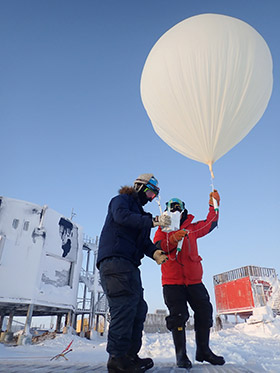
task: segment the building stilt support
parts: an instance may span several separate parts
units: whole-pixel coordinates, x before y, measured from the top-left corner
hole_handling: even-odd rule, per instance
[[[30,332],[31,325],[32,319],[33,314],[34,304],[30,304],[28,308],[28,310],[25,325],[24,329],[23,334],[18,337],[18,339],[17,344],[20,345],[32,344],[32,336]]]

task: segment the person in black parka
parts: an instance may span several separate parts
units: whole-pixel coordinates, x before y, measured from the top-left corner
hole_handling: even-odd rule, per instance
[[[154,366],[151,358],[142,359],[138,356],[142,343],[142,333],[147,311],[147,305],[144,299],[139,267],[141,263],[141,259],[146,255],[156,260],[157,264],[162,264],[168,257],[154,245],[150,238],[151,227],[160,226],[165,227],[171,224],[170,216],[162,215],[153,218],[151,214],[144,211],[143,207],[148,201],[152,201],[159,194],[158,182],[152,174],[142,174],[135,181],[133,187],[125,186],[119,190],[119,194],[110,201],[107,214],[100,238],[97,260],[97,267],[100,273],[101,284],[108,300],[110,316],[110,322],[107,345],[109,356],[107,366],[110,373],[125,372],[143,372]]]

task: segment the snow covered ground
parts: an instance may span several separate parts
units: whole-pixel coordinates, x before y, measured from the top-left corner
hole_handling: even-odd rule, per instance
[[[249,372],[259,373],[263,372],[280,373],[280,316],[273,318],[268,318],[262,317],[249,319],[249,323],[233,324],[227,324],[225,328],[219,332],[211,331],[211,347],[214,352],[224,356],[226,361],[226,365],[222,367],[214,367],[208,364],[202,364],[194,361],[195,354],[194,331],[188,331],[187,336],[188,356],[194,364],[192,372]],[[0,344],[0,363],[4,361],[21,361],[25,363],[28,361],[41,362],[50,362],[50,358],[64,350],[73,339],[72,350],[67,356],[68,361],[62,358],[59,360],[65,364],[82,363],[86,363],[94,365],[99,364],[106,364],[107,359],[106,346],[106,336],[95,335],[91,341],[77,336],[60,334],[54,339],[50,340],[46,340],[38,344],[22,346],[12,347]],[[153,333],[155,334],[144,334],[143,339],[143,345],[139,355],[152,357],[155,363],[155,367],[149,371],[158,371],[156,367],[172,366],[175,361],[174,350],[171,333],[161,334]]]

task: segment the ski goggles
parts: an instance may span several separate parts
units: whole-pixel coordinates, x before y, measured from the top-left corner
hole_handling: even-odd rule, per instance
[[[145,192],[147,197],[151,202],[159,193],[159,189],[160,190],[158,186],[158,182],[156,178],[154,177],[152,177],[147,183],[145,186],[144,190],[144,194]]]
[[[147,187],[144,190],[144,192],[149,200],[152,201],[158,194],[158,192]]]
[[[166,203],[166,208],[171,212],[175,212],[177,211],[182,212],[185,208],[185,203],[179,199],[178,198],[174,198],[172,199]]]
[[[157,179],[154,176],[147,182],[146,187],[151,190],[157,195],[159,194],[159,190],[160,190],[158,186],[157,187],[158,183]]]

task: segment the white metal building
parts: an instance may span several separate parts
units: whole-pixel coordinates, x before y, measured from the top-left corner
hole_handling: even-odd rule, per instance
[[[81,227],[62,215],[46,206],[40,206],[29,202],[17,200],[5,197],[0,197],[0,316],[14,315],[19,316],[26,316],[28,309],[33,316],[40,315],[54,315],[75,311],[77,298],[77,293],[82,260],[83,235]]]

